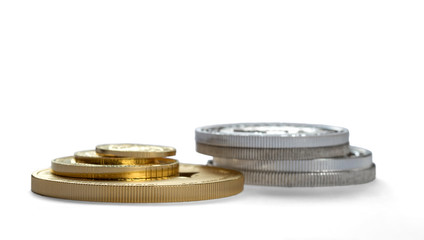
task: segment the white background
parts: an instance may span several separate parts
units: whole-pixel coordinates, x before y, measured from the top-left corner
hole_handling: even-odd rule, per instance
[[[0,4],[0,19],[1,189],[1,225],[0,238],[71,239],[87,238],[106,239],[149,239],[166,238],[207,239],[241,238],[318,239],[423,239],[424,201],[422,173],[424,165],[422,153],[423,137],[424,23],[424,5],[422,1],[361,1],[287,1],[181,0],[124,1],[59,0],[15,1],[2,0]],[[177,148],[180,162],[203,164],[210,158],[195,152],[194,129],[202,125],[254,121],[269,121],[319,123],[347,127],[351,133],[350,144],[372,149],[377,167],[377,181],[359,186],[308,189],[247,186],[242,194],[224,199],[187,203],[155,204],[111,204],[60,200],[38,196],[30,191],[30,176],[33,171],[48,167],[52,159],[73,154],[77,150],[93,149],[96,144],[128,142],[169,145]]]

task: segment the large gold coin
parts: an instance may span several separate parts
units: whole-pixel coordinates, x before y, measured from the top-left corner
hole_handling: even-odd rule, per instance
[[[108,180],[100,180],[73,178],[63,177],[52,174],[50,168],[32,173],[32,191],[38,194],[52,197],[88,201],[115,202],[174,202],[203,200],[226,197],[237,194],[243,190],[244,179],[242,174],[236,171],[213,167],[199,165],[181,164],[179,176],[161,180],[130,180],[126,181]]]
[[[161,158],[138,158],[122,157],[102,156],[96,153],[96,151],[92,150],[89,150],[85,151],[80,151],[75,153],[74,156],[76,162],[81,163],[97,164],[110,165],[137,165],[150,164],[160,159]]]
[[[172,147],[152,145],[132,144],[105,144],[96,146],[96,152],[100,155],[104,156],[121,157],[146,158],[158,158],[163,157],[172,156],[176,154],[176,149]]]
[[[74,157],[65,157],[52,160],[51,166],[52,172],[57,175],[68,177],[70,177],[100,179],[141,179],[164,178],[170,177],[178,175],[179,168],[179,164],[177,160],[166,158],[162,158],[150,159],[150,163],[146,161],[144,165],[105,165],[93,164],[79,163],[75,161]]]

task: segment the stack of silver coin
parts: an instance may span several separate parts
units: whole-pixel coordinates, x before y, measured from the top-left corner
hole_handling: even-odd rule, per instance
[[[200,153],[213,156],[213,160],[207,163],[211,165],[237,170],[245,175],[245,184],[292,187],[304,187],[335,186],[367,183],[375,179],[375,165],[372,161],[372,155],[369,150],[349,145],[349,131],[341,127],[322,125],[287,123],[240,123],[238,124],[226,124],[201,127],[196,129],[196,150]]]

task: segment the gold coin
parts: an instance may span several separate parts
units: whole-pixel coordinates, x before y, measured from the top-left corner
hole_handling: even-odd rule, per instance
[[[105,156],[122,157],[145,158],[158,158],[163,157],[172,156],[176,154],[176,149],[172,147],[152,145],[132,144],[105,144],[96,146],[96,152],[100,155]]]
[[[79,163],[75,161],[74,157],[62,157],[64,158],[53,159],[51,165],[52,173],[58,175],[68,177],[70,177],[100,179],[141,179],[164,178],[178,175],[179,164],[177,160],[166,158],[161,158],[151,159],[150,162],[142,165],[105,165],[93,164]]]
[[[231,196],[241,192],[243,189],[244,179],[242,173],[235,171],[221,168],[198,165],[185,164],[181,164],[179,176],[160,180],[129,180],[125,181],[113,180],[97,180],[89,179],[64,177],[55,175],[48,169],[37,171],[32,174],[32,192],[46,196],[76,200],[110,202],[172,202],[193,201],[219,198]]]
[[[136,165],[151,164],[155,162],[159,163],[158,160],[162,159],[160,158],[138,158],[122,157],[102,156],[96,153],[96,151],[92,150],[88,150],[86,151],[80,151],[75,153],[74,156],[76,162],[81,163],[97,164],[110,165]]]

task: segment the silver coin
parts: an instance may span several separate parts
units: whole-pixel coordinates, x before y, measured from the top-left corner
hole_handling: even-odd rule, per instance
[[[241,171],[245,177],[245,184],[256,185],[291,187],[313,187],[336,186],[362,184],[370,182],[374,180],[376,175],[376,169],[374,163],[368,168],[351,170],[347,171],[329,172],[274,172],[252,171]],[[209,165],[214,163],[208,162]]]
[[[213,162],[215,166],[240,170],[265,171],[292,172],[307,172],[340,171],[369,168],[373,164],[372,159],[372,153],[368,150],[361,148],[352,146],[348,155],[344,157],[332,158],[321,158],[309,160],[257,160],[235,159],[231,159],[216,157],[213,158]]]
[[[346,144],[334,146],[307,148],[248,148],[226,147],[216,146],[196,143],[196,151],[200,153],[220,158],[251,160],[304,160],[322,158],[328,158],[346,156],[350,153],[349,144]]]
[[[347,129],[339,127],[323,125],[304,124],[292,123],[239,123],[237,124],[226,124],[201,127],[195,130],[197,143],[216,146],[250,148],[308,148],[334,146],[347,144],[349,140],[349,133]]]

